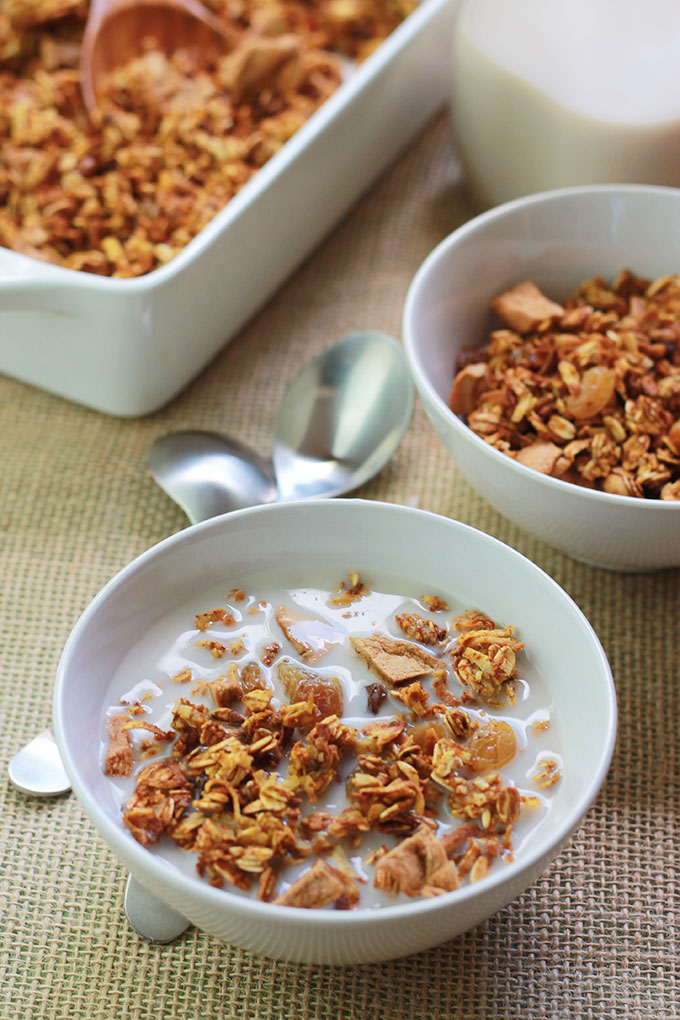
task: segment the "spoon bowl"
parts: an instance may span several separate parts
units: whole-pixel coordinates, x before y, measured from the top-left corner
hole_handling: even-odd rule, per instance
[[[117,68],[143,54],[146,39],[153,39],[155,47],[168,54],[180,48],[197,51],[207,60],[214,60],[233,49],[237,39],[237,32],[230,33],[199,0],[92,0],[82,44],[80,66],[83,101],[90,115],[95,113],[105,79]]]
[[[413,411],[413,386],[401,347],[392,337],[380,332],[362,332],[349,335],[315,357],[296,377],[284,395],[273,425],[273,462],[280,499],[292,499],[337,496],[353,490],[374,476],[390,459],[401,441]]]
[[[356,489],[376,474],[392,457],[402,439],[413,412],[414,389],[400,343],[384,333],[368,331],[348,335],[312,359],[300,372],[286,391],[273,423],[273,464],[237,440],[210,431],[188,431],[171,434],[156,441],[149,450],[149,470],[158,484],[184,511],[192,523],[236,509],[277,501],[337,496]]]
[[[274,501],[277,497],[276,481],[271,464],[249,447],[239,441],[213,432],[196,430],[174,433],[156,440],[148,452],[148,468],[158,484],[185,512],[192,524],[225,512]]]

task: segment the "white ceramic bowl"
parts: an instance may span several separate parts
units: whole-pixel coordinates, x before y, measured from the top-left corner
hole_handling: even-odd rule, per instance
[[[528,278],[557,300],[582,281],[599,274],[611,278],[623,267],[650,278],[680,271],[680,189],[641,186],[599,186],[546,192],[502,205],[470,221],[445,239],[421,265],[408,291],[403,318],[404,344],[418,391],[431,423],[451,456],[471,484],[508,519],[566,553],[594,565],[621,570],[647,570],[680,565],[680,503],[618,496],[591,490],[532,471],[488,445],[451,412],[447,404],[459,348],[484,343],[492,326],[489,302],[498,293]]]
[[[299,961],[342,964],[382,960],[425,949],[473,927],[512,900],[540,874],[569,837],[598,792],[610,762],[616,727],[615,695],[608,663],[596,636],[578,608],[552,579],[514,550],[463,524],[418,510],[358,500],[279,504],[235,512],[190,528],[160,543],[121,571],[94,600],[72,632],[59,666],[54,701],[56,738],[76,796],[114,854],[146,888],[198,926],[220,938],[272,957]],[[382,573],[408,579],[423,590],[443,591],[518,627],[534,664],[547,683],[561,733],[564,776],[551,808],[552,822],[515,861],[499,868],[483,881],[447,895],[374,910],[314,911],[265,904],[211,887],[199,878],[180,873],[137,843],[123,827],[107,793],[108,780],[101,772],[97,734],[109,680],[127,649],[170,610],[222,580],[230,584],[246,571],[266,569],[271,563],[297,571],[302,566],[328,566],[333,579],[357,568],[366,576]]]

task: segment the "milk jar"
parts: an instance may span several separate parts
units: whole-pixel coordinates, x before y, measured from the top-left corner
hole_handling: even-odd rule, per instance
[[[565,186],[613,182],[680,185],[680,0],[463,0],[454,37],[452,114],[454,129],[470,184],[482,204],[491,205],[533,192]]]

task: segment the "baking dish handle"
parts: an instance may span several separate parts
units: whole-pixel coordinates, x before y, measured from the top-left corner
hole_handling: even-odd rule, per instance
[[[48,311],[56,314],[67,315],[73,314],[74,280],[64,278],[64,272],[71,276],[71,272],[0,247],[0,313],[7,311]]]

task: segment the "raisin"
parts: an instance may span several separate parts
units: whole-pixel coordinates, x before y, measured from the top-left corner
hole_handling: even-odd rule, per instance
[[[289,661],[283,661],[278,666],[277,675],[285,690],[291,704],[312,698],[320,718],[332,715],[342,716],[343,711],[343,703],[342,686],[340,680],[332,677],[326,677]]]
[[[342,716],[343,710],[343,704],[342,689],[338,680],[331,678],[308,678],[300,681],[295,690],[294,701],[305,701],[311,696],[320,718],[324,718],[333,715]]]
[[[373,714],[377,714],[381,705],[387,696],[387,691],[383,684],[379,683],[373,683],[366,686],[367,700],[368,707]]]
[[[441,722],[437,720],[435,721],[427,721],[419,723],[408,730],[408,736],[426,755],[432,755],[437,741],[447,736],[445,729]]]
[[[255,662],[248,662],[241,671],[240,678],[241,686],[244,694],[256,689],[264,689],[267,684],[259,665]]]
[[[471,756],[467,766],[474,772],[484,772],[490,770],[497,770],[512,760],[516,752],[516,741],[514,732],[511,726],[506,722],[493,720],[479,727],[471,736],[467,746]]]

